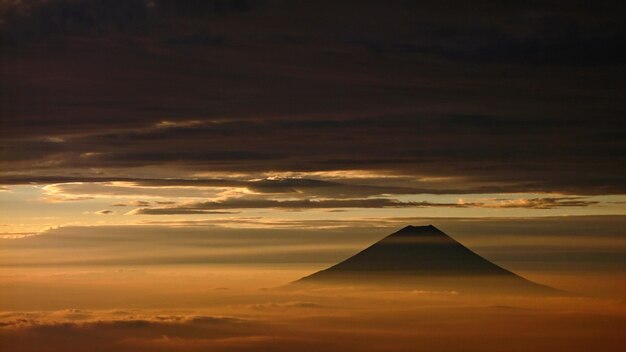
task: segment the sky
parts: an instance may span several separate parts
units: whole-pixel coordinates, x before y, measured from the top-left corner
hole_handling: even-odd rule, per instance
[[[283,284],[342,260],[403,226],[433,224],[483,256],[529,278],[583,294],[624,301],[626,295],[626,110],[624,103],[626,64],[624,5],[618,1],[456,1],[152,0],[0,0],[0,265],[1,309],[0,323],[35,313],[43,327],[51,321],[68,323],[71,309],[109,309],[103,313],[86,313],[78,319],[114,321],[105,327],[83,326],[86,330],[116,331],[116,309],[141,310],[123,317],[142,315],[149,326],[167,309],[192,309],[183,303],[168,305],[162,296],[152,296],[152,283],[180,276],[179,286],[165,289],[174,296],[184,295],[175,288],[187,285],[193,303],[209,290],[217,301],[222,288],[260,288]],[[153,348],[210,348],[216,341],[158,341]],[[186,311],[167,316],[166,324],[206,325]],[[287,299],[281,296],[274,307],[299,310],[307,298]],[[252,327],[242,346],[267,344]],[[131,305],[114,292],[136,298]],[[208,274],[211,284],[195,284]],[[241,300],[257,301],[258,293]],[[59,311],[44,314],[33,310]]]
[[[376,2],[224,1],[175,1],[7,1],[2,12],[2,174],[3,234],[28,235],[63,225],[134,224],[161,220],[234,219],[245,218],[319,220],[391,216],[458,217],[624,215],[625,130],[622,101],[626,27],[611,2],[599,4],[563,2],[453,5],[446,2],[426,5],[407,1]]]

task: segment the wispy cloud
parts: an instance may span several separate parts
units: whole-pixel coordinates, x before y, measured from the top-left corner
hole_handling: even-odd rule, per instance
[[[559,207],[585,207],[598,204],[600,202],[587,200],[582,197],[563,197],[559,198],[549,197],[547,198],[534,198],[530,199],[526,198],[510,199],[496,199],[493,203],[481,204],[480,206],[491,208],[518,208],[541,209],[551,209]]]
[[[559,207],[585,207],[595,205],[598,201],[592,201],[579,197],[561,197],[563,198],[504,199],[494,200],[490,202],[465,202],[461,200],[455,203],[441,203],[426,201],[401,201],[396,199],[384,198],[338,199],[312,199],[290,200],[279,200],[263,198],[229,198],[224,200],[182,204],[171,207],[149,208],[141,208],[130,211],[128,215],[153,215],[176,214],[200,214],[221,209],[254,209],[263,208],[296,210],[309,209],[356,208],[426,208],[430,207],[459,208],[514,208],[537,209],[551,209]]]

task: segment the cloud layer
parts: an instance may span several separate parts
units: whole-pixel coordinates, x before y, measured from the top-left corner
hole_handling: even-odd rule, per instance
[[[19,352],[42,351],[83,351],[87,348],[96,351],[268,351],[343,351],[347,343],[355,351],[376,351],[390,349],[397,351],[431,351],[435,349],[449,352],[462,350],[501,351],[501,341],[514,341],[518,347],[550,350],[565,348],[569,351],[585,351],[592,347],[608,352],[619,351],[623,345],[624,305],[617,302],[575,298],[517,300],[505,297],[487,299],[464,297],[444,292],[398,292],[362,293],[344,289],[337,291],[282,294],[268,291],[263,298],[272,300],[267,303],[258,303],[259,298],[250,295],[228,300],[212,309],[234,311],[238,316],[210,315],[196,310],[155,312],[148,310],[97,310],[75,309],[4,313],[1,317],[0,335],[2,346]],[[307,301],[292,300],[307,296]]]
[[[37,235],[14,239],[4,239],[0,251],[3,267],[10,268],[142,266],[252,264],[289,265],[320,263],[319,268],[346,258],[407,224],[423,225],[434,224],[480,254],[513,270],[533,270],[597,271],[602,274],[626,270],[624,232],[625,216],[587,216],[520,218],[428,218],[410,217],[292,220],[210,213],[203,219],[188,220],[168,217],[145,220],[143,226],[113,226],[67,227],[49,230]]]
[[[9,2],[2,14],[3,72],[1,161],[4,174],[28,172],[24,180],[75,174],[77,178],[182,178],[204,172],[233,172],[238,173],[367,170],[388,174],[454,178],[457,182],[428,188],[443,193],[480,188],[510,192],[555,192],[575,194],[624,194],[626,169],[622,97],[626,30],[619,16],[623,7],[617,3],[576,5],[565,1],[546,4],[512,4],[474,3],[471,8],[399,1],[322,2],[289,4],[279,1],[213,1],[185,4],[166,0],[98,2],[59,1]]]

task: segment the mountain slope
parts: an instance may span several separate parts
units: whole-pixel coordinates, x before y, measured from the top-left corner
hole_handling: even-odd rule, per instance
[[[429,226],[408,226],[390,235],[355,255],[331,267],[303,278],[294,283],[299,284],[369,285],[388,288],[403,287],[426,289],[444,289],[449,290],[530,293],[555,293],[557,290],[531,282],[481,257],[430,224]]]

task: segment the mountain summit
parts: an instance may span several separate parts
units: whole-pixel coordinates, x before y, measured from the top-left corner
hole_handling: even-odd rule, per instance
[[[382,286],[386,288],[399,286],[417,289],[440,289],[475,292],[480,291],[518,293],[557,293],[557,290],[527,280],[491,262],[475,253],[432,225],[426,226],[408,226],[388,236],[353,256],[331,267],[298,280],[295,284],[321,284]]]

